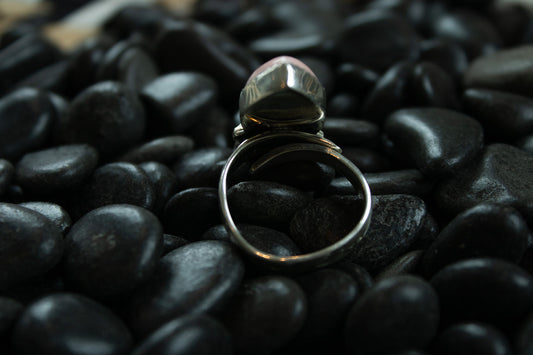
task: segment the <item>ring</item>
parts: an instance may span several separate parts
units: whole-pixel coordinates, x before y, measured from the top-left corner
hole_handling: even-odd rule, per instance
[[[342,155],[339,147],[324,137],[321,131],[325,117],[325,90],[313,72],[303,62],[291,57],[283,56],[272,59],[257,69],[250,77],[241,93],[239,103],[241,124],[234,129],[234,138],[238,145],[228,159],[222,171],[219,183],[219,197],[222,215],[232,241],[253,260],[271,270],[288,271],[304,271],[332,264],[346,256],[354,249],[364,236],[370,224],[371,210],[371,193],[367,182],[360,170],[349,160]],[[227,198],[228,182],[236,171],[240,171],[244,165],[252,175],[275,165],[295,161],[312,161],[326,164],[334,168],[348,179],[354,188],[362,197],[364,207],[355,227],[343,237],[334,243],[322,249],[305,254],[286,256],[279,256],[267,253],[256,248],[245,239],[233,220]]]

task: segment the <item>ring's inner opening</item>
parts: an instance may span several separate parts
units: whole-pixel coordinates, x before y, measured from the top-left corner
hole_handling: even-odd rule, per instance
[[[255,104],[251,106],[245,114],[246,114],[258,120],[277,121],[295,121],[308,120],[313,121],[321,117],[322,113],[321,108],[304,96],[292,90],[288,89],[287,90],[275,93],[259,101]]]
[[[362,218],[365,202],[361,193],[353,188],[343,190],[339,195],[339,189],[335,187],[340,177],[333,167],[313,161],[295,161],[276,164],[255,174],[249,172],[250,162],[244,163],[234,169],[228,191],[228,202],[232,217],[243,237],[258,250],[281,257],[308,254],[325,248],[338,241],[348,234]]]

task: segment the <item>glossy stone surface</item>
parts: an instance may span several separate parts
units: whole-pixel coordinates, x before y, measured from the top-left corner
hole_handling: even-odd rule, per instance
[[[233,298],[224,313],[223,322],[228,328],[233,338],[236,351],[244,353],[268,354],[281,347],[294,337],[304,324],[307,311],[307,303],[305,294],[297,283],[283,276],[264,276],[244,282],[239,291]]]
[[[393,353],[412,348],[424,348],[433,338],[437,331],[439,320],[439,301],[436,293],[429,283],[419,278],[411,276],[397,276],[380,281],[370,290],[363,294],[350,310],[347,317],[345,329],[347,348],[350,352],[360,354],[385,353]]]
[[[421,62],[414,67],[410,85],[412,92],[411,91],[412,100],[416,106],[442,107],[443,108],[458,109],[460,105],[455,86],[455,83],[451,76],[437,65],[429,62]]]
[[[10,161],[4,159],[0,159],[0,196],[4,194],[13,180],[15,170],[13,166],[10,162]]]
[[[133,293],[128,304],[128,324],[138,336],[146,335],[172,319],[189,313],[206,313],[220,312],[228,301],[233,297],[239,286],[244,273],[244,265],[236,251],[229,243],[220,241],[201,241],[188,244],[167,254],[161,259],[153,277],[142,287]]]
[[[77,188],[92,174],[96,167],[98,160],[98,152],[91,146],[84,144],[78,145],[65,145],[29,153],[23,156],[16,166],[16,181],[25,189],[33,192],[39,195],[44,195],[63,192],[65,190],[73,190]]]
[[[475,120],[459,112],[445,109],[429,108],[414,108],[397,111],[387,118],[385,125],[385,131],[395,151],[399,154],[406,155],[425,175],[450,174],[471,161],[481,150],[483,142],[483,133],[481,125]]]
[[[193,150],[194,143],[192,139],[186,136],[176,135],[178,136],[168,136],[159,138],[145,143],[129,151],[123,156],[122,155],[121,160],[133,163],[138,163],[152,161],[158,162],[166,164],[172,163],[179,159],[183,154]]]
[[[51,221],[41,214],[20,206],[7,203],[0,203],[0,234],[3,236],[0,243],[0,288],[5,289],[17,283],[36,276],[44,274],[60,261],[63,251],[63,237],[58,227]]]
[[[410,274],[417,274],[418,269],[421,261],[424,254],[424,250],[414,250],[406,253],[397,258],[392,262],[380,271],[380,273],[376,275],[376,282],[387,278],[392,277],[399,275]]]
[[[220,176],[222,165],[219,169],[216,165],[219,161],[223,161],[231,154],[231,150],[227,148],[210,147],[195,150],[184,154],[176,162],[173,166],[176,177],[177,184],[179,189],[183,189],[195,187],[218,187],[218,183]]]
[[[145,282],[152,276],[161,255],[163,239],[161,225],[155,216],[145,209],[130,205],[110,205],[91,211],[75,223],[65,238],[65,249],[63,263],[64,275],[69,285],[79,291],[92,296],[97,299],[110,300],[127,294]]]
[[[38,90],[30,88],[23,88],[14,91],[0,99],[0,140],[2,144],[0,147],[0,158],[9,160],[13,163],[23,154],[41,147],[48,141],[53,123],[55,119],[54,112],[48,96],[44,93]]]
[[[148,177],[152,184],[154,191],[155,198],[154,200],[153,211],[157,213],[161,213],[170,197],[176,192],[176,187],[175,176],[172,170],[165,165],[160,163],[151,161],[152,162],[145,162],[138,165]]]
[[[61,206],[53,203],[47,202],[43,202],[35,201],[33,202],[25,202],[18,204],[21,206],[39,213],[46,217],[56,225],[60,230],[64,234],[69,230],[72,224],[71,218],[67,211]]]
[[[133,341],[129,331],[119,318],[114,315],[109,309],[84,296],[67,293],[59,293],[39,299],[24,310],[15,327],[13,335],[13,348],[20,354],[33,354],[37,353],[46,354],[106,355],[125,354],[131,349]]]

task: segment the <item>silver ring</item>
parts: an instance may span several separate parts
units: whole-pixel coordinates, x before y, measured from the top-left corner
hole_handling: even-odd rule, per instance
[[[253,73],[241,93],[240,102],[240,110],[241,124],[234,129],[234,137],[239,144],[228,159],[222,172],[219,184],[219,196],[222,215],[233,242],[253,260],[272,270],[289,271],[303,271],[328,265],[338,261],[349,254],[364,236],[370,224],[371,212],[371,193],[367,182],[360,170],[350,161],[342,155],[339,147],[332,142],[323,137],[321,130],[324,118],[325,92],[317,78],[307,66],[294,58],[284,56],[276,58],[266,63]],[[357,224],[349,233],[336,242],[322,249],[306,254],[287,256],[279,256],[267,253],[256,248],[246,240],[237,227],[232,217],[227,199],[228,181],[237,168],[246,165],[252,175],[277,164],[294,161],[309,161],[320,162],[333,167],[350,181],[355,191],[362,196],[364,207]]]

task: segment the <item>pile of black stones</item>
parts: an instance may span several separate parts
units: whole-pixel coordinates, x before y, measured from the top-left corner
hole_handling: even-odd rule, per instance
[[[101,33],[67,54],[39,34],[54,13],[21,21],[0,36],[0,350],[1,354],[284,354],[470,354],[533,354],[533,17],[524,7],[485,0],[443,1],[405,0],[351,1],[311,0],[197,0],[191,17],[184,18],[158,7],[127,7],[106,22]],[[222,166],[233,149],[232,130],[238,121],[238,96],[248,77],[260,64],[278,55],[292,55],[308,64],[328,91],[327,117],[323,131],[366,176],[373,194],[373,219],[367,235],[346,259],[324,268],[296,274],[269,271],[254,264],[231,244],[219,212],[217,186]],[[313,251],[335,241],[358,221],[361,201],[346,179],[322,164],[294,162],[235,182],[228,193],[231,207],[247,240],[262,250],[282,256]]]

